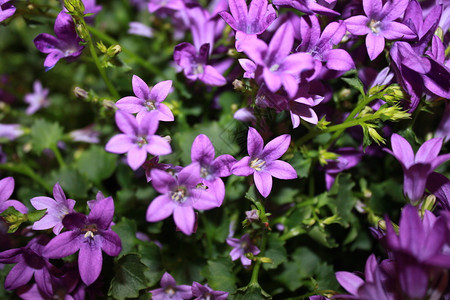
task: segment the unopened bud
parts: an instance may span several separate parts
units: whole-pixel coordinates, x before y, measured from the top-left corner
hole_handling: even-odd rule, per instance
[[[243,82],[241,80],[235,79],[232,84],[234,89],[237,91],[241,92],[245,91],[245,87]]]
[[[86,99],[88,98],[88,92],[80,87],[75,87],[73,91],[74,94],[77,98]]]
[[[385,139],[379,135],[379,134],[375,129],[370,127],[369,129],[368,127],[368,132],[372,139],[379,145],[381,143],[385,144]]]
[[[103,43],[103,42],[99,41],[101,42],[97,42],[96,47],[97,45],[97,48],[101,51],[99,52],[106,53],[108,49],[107,48]]]
[[[122,51],[122,49],[120,45],[116,44],[111,46],[107,49],[106,54],[110,57],[114,57]]]
[[[76,27],[76,31],[79,37],[84,40],[87,40],[89,36],[89,33],[86,27],[82,24],[77,24]]]
[[[172,141],[172,138],[171,137],[167,135],[167,136],[162,137],[167,140],[169,143],[169,145]]]
[[[111,110],[115,110],[117,108],[114,102],[110,100],[103,100],[102,104],[105,109]]]
[[[237,58],[239,56],[239,52],[238,52],[234,49],[229,49],[227,53],[228,55],[229,56],[233,58]]]
[[[422,210],[424,211],[427,210],[432,211],[433,208],[436,202],[436,196],[432,194],[428,196],[427,196],[422,206]]]
[[[393,84],[386,88],[385,93],[382,98],[384,100],[389,103],[393,104],[397,103],[402,100],[407,99],[408,97],[403,90],[398,84]]]

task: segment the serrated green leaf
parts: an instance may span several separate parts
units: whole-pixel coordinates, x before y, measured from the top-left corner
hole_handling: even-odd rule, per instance
[[[50,182],[59,182],[64,191],[69,197],[78,198],[83,198],[87,196],[87,191],[89,188],[88,183],[80,173],[76,169],[72,169],[68,167],[64,167],[59,170],[52,172]]]
[[[264,255],[272,260],[272,263],[268,264],[263,264],[263,268],[267,270],[269,269],[273,269],[277,268],[280,264],[285,262],[287,259],[287,253],[285,248],[284,247],[285,242],[279,238],[280,237],[276,234],[270,234],[268,240],[268,247],[264,254]]]
[[[357,77],[351,78],[341,77],[341,79],[347,83],[347,84],[356,89],[361,93],[361,95],[365,96],[364,87],[361,81]]]
[[[290,163],[294,168],[296,171],[299,178],[304,178],[308,177],[312,161],[311,158],[305,158],[301,153],[297,152],[291,160]]]
[[[113,226],[112,227],[112,228],[119,236],[121,240],[122,244],[122,250],[120,254],[123,255],[129,254],[132,250],[133,251],[136,244],[136,224],[134,220],[130,220],[124,217],[119,222]]]
[[[207,266],[204,267],[201,273],[207,280],[212,289],[216,290],[225,291],[230,293],[236,291],[236,277],[232,270],[232,261],[228,258],[220,258],[216,260],[212,260],[208,261]]]
[[[261,300],[272,299],[272,297],[263,290],[262,290],[260,286],[256,284],[252,284],[254,285],[249,285],[248,287],[239,289],[236,294],[234,298],[236,300]]]
[[[112,175],[116,167],[117,155],[112,154],[105,151],[101,146],[93,145],[86,151],[82,153],[77,162],[77,168],[80,174],[81,174],[87,179],[96,183],[100,183],[102,180],[106,179]]]
[[[48,121],[41,119],[37,119],[34,123],[31,128],[31,142],[34,150],[38,155],[45,149],[56,147],[57,143],[62,139],[63,135],[63,130],[58,123],[52,123]]]
[[[145,273],[147,270],[147,266],[142,263],[139,256],[136,254],[128,254],[119,259],[115,268],[115,275],[111,282],[111,284],[109,288],[108,295],[120,300],[127,298],[133,298],[139,296],[139,291],[147,287]]]
[[[156,244],[152,243],[139,245],[139,252],[142,257],[141,261],[149,268],[145,271],[145,275],[148,281],[148,286],[155,285],[160,279],[163,273],[163,270],[161,266],[161,257],[160,248]]]
[[[338,176],[330,191],[330,195],[337,195],[334,197],[330,197],[330,203],[335,206],[338,217],[340,217],[340,223],[345,226],[348,226],[350,221],[353,217],[352,210],[356,203],[357,198],[353,196],[352,188],[356,185],[355,184],[352,179],[350,174],[342,174],[341,172]]]

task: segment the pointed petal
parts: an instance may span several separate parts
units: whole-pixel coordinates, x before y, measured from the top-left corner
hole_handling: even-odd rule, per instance
[[[364,281],[359,277],[352,273],[343,271],[339,271],[341,272],[336,272],[335,276],[340,285],[348,292],[353,295],[357,296],[359,287],[361,287],[364,283]]]
[[[289,147],[291,139],[291,136],[288,134],[284,134],[272,140],[264,147],[262,157],[258,157],[268,162],[279,158],[286,152]]]
[[[409,27],[401,23],[397,22],[391,22],[387,24],[384,24],[382,30],[382,34],[385,38],[389,40],[398,39],[410,39],[415,37],[416,35]]]
[[[43,256],[50,258],[62,258],[74,254],[80,248],[79,233],[74,231],[66,231],[53,238],[45,247],[43,250]]]
[[[355,68],[354,62],[349,53],[342,49],[333,49],[326,53],[325,60],[327,61],[326,65],[328,69],[339,71],[347,71],[351,69]]]
[[[193,163],[183,168],[178,175],[178,181],[180,185],[184,185],[187,187],[194,187],[202,181],[200,175],[200,165],[197,163]]]
[[[368,1],[367,0],[363,1],[363,8],[365,13],[368,17],[373,19],[375,17],[379,16],[381,12],[382,8],[382,1],[380,0],[372,0]]]
[[[122,249],[120,237],[115,232],[111,230],[108,230],[101,233],[101,248],[107,255],[112,256],[118,256]]]
[[[118,134],[111,138],[108,142],[105,147],[105,150],[112,153],[121,154],[128,152],[131,148],[136,146],[133,141],[130,137],[124,134]]]
[[[115,116],[115,120],[118,127],[122,132],[131,136],[137,136],[138,132],[139,132],[138,128],[138,124],[135,118],[135,117],[130,114],[123,112],[119,110],[119,111],[116,112]]]
[[[425,190],[426,182],[428,176],[432,171],[430,164],[417,163],[411,166],[411,167],[404,171],[404,184],[403,189],[404,193],[408,198],[413,203],[421,199]]]
[[[148,143],[145,147],[146,151],[150,153],[151,154],[159,156],[162,155],[167,155],[173,152],[170,145],[166,138],[156,135],[152,135],[147,139]]]
[[[294,33],[293,28],[290,22],[284,22],[275,33],[270,42],[268,47],[267,56],[265,60],[271,65],[282,61],[289,55],[292,50],[294,39]]]
[[[151,100],[152,99],[159,103],[165,100],[165,99],[168,95],[172,87],[172,82],[171,80],[168,80],[157,83],[151,90],[150,93]]]
[[[348,31],[354,35],[365,35],[369,33],[371,29],[366,25],[369,23],[369,19],[365,16],[361,15],[357,15],[359,16],[354,16],[347,19],[344,22]]]
[[[138,124],[139,128],[139,133],[143,135],[152,136],[157,131],[159,124],[159,112],[155,110],[152,110],[144,115]]]
[[[410,145],[406,139],[399,135],[394,133],[391,137],[391,143],[393,154],[402,165],[405,168],[409,168],[414,162],[414,153]]]
[[[7,177],[0,180],[0,202],[7,200],[10,198],[13,192],[15,183],[13,177]]]
[[[150,99],[150,91],[148,86],[141,78],[136,75],[133,75],[132,81],[133,91],[136,96],[141,99],[146,100]]]
[[[116,102],[116,105],[119,109],[128,113],[137,113],[143,109],[143,107],[144,101],[141,99],[136,97],[130,96],[122,98]]]
[[[135,146],[130,148],[128,152],[127,161],[129,166],[134,170],[136,170],[143,165],[147,157],[147,152],[145,148],[138,147],[136,144]]]
[[[261,136],[255,128],[251,127],[249,127],[247,141],[248,155],[249,153],[250,157],[254,158],[262,154],[264,144],[263,140]]]
[[[12,268],[6,277],[4,285],[5,289],[9,290],[13,290],[25,285],[26,284],[30,281],[34,273],[33,269],[27,265],[25,261],[21,261]]]
[[[416,153],[415,160],[416,163],[422,162],[423,163],[428,163],[435,159],[438,155],[442,147],[442,139],[440,138],[433,138],[423,143],[423,144]]]
[[[245,0],[229,0],[228,3],[229,3],[230,11],[232,15],[237,22],[239,27],[241,27],[241,25],[246,24],[247,16],[248,16],[247,7]]]
[[[191,149],[191,158],[192,162],[198,162],[202,165],[210,165],[214,159],[215,155],[215,151],[213,146],[210,140],[206,135],[202,134],[199,134],[195,139],[192,144]]]
[[[385,41],[383,36],[377,35],[370,33],[366,35],[366,46],[367,50],[370,60],[372,60],[376,59],[381,52],[383,52],[385,44]]]
[[[215,193],[209,189],[206,190],[202,189],[196,189],[191,191],[191,192],[193,207],[198,210],[208,210],[219,207],[221,205],[220,204],[217,200]]]
[[[192,234],[194,230],[195,220],[195,214],[193,208],[190,206],[182,206],[180,205],[175,207],[174,212],[174,220],[176,225],[183,233],[187,235],[191,235]]]
[[[270,193],[272,188],[272,176],[268,173],[264,171],[260,171],[262,172],[254,172],[253,177],[254,175],[254,181],[257,188],[261,195],[266,198]]]
[[[282,83],[281,79],[279,75],[274,73],[275,72],[271,72],[269,68],[264,68],[263,71],[263,75],[264,81],[270,91],[274,93],[278,91],[280,88],[282,84]]]
[[[205,67],[204,65],[204,71],[200,78],[201,81],[208,85],[215,86],[221,86],[226,84],[227,82],[224,76],[217,71],[214,67],[210,65],[206,65]]]
[[[229,13],[225,11],[221,11],[223,12],[219,12],[219,14],[223,19],[233,30],[238,31],[239,29],[239,25],[232,15]]]
[[[89,223],[93,223],[98,225],[98,227],[104,230],[108,229],[112,221],[114,214],[114,201],[112,196],[101,199],[96,200],[88,201],[92,203],[90,206],[91,210],[88,216]]]
[[[85,242],[81,244],[80,251],[78,258],[78,264],[79,268],[80,276],[83,282],[88,286],[95,282],[99,276],[101,272],[103,259],[102,258],[102,252],[97,240],[96,241],[97,235],[89,242]]]
[[[231,170],[231,172],[233,175],[240,176],[248,176],[254,172],[255,170],[249,166],[250,164],[250,157],[248,156],[246,156],[239,161],[234,164]]]
[[[279,179],[293,179],[297,178],[297,174],[295,170],[289,163],[280,160],[277,160],[270,162],[266,168],[263,170],[267,172],[272,176]]]
[[[146,220],[149,222],[157,222],[162,220],[166,218],[172,214],[174,210],[176,205],[174,201],[173,201],[166,195],[161,195],[157,197],[156,197],[150,204],[147,210],[146,215]]]
[[[159,113],[159,120],[167,122],[174,121],[174,116],[172,112],[168,106],[162,103],[160,103],[157,110]]]

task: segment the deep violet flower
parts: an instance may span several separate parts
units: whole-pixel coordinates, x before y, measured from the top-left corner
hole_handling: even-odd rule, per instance
[[[48,53],[48,55],[44,62],[44,66],[47,71],[53,68],[61,58],[65,58],[70,61],[75,59],[80,56],[84,47],[80,45],[81,40],[78,36],[75,30],[75,26],[71,16],[63,11],[61,11],[56,18],[54,26],[54,30],[56,37],[46,33],[39,34],[34,40],[34,44],[39,51],[43,53]]]
[[[188,299],[192,298],[191,286],[185,285],[177,285],[175,280],[169,273],[165,272],[161,279],[160,284],[161,287],[157,289],[152,290],[149,292],[153,294],[151,299],[158,300],[179,300]]]
[[[207,64],[209,55],[210,44],[203,44],[198,51],[191,43],[184,42],[177,45],[174,50],[174,60],[181,68],[188,79],[194,81],[199,80],[208,85],[215,86],[221,86],[226,84],[226,80],[224,76],[217,71],[212,65]]]
[[[137,75],[133,75],[132,81],[133,89],[135,96],[128,96],[121,99],[116,102],[116,106],[120,109],[128,113],[137,113],[136,118],[137,122],[141,122],[142,118],[153,111],[159,112],[157,118],[161,121],[173,121],[174,117],[169,107],[162,103],[169,93],[172,86],[172,81],[168,80],[160,82],[150,89],[148,85],[139,77]]]
[[[50,103],[47,97],[48,97],[49,89],[43,87],[40,81],[36,80],[33,85],[33,89],[34,89],[33,93],[26,94],[24,98],[25,102],[29,104],[29,106],[26,110],[26,113],[29,115],[33,114],[38,110],[43,107],[47,107]]]
[[[324,166],[325,172],[325,178],[326,186],[327,190],[330,190],[338,174],[345,170],[352,168],[357,165],[360,161],[362,157],[362,152],[358,150],[351,147],[342,147],[333,152],[339,155],[338,159],[332,160],[327,160],[327,165]]]
[[[151,170],[152,184],[155,189],[162,194],[154,199],[150,204],[147,210],[146,216],[147,222],[158,222],[172,215],[176,225],[184,234],[188,235],[193,234],[196,220],[194,209],[201,210],[208,210],[220,206],[214,193],[203,187],[198,185],[202,183],[202,179],[200,176],[200,164],[191,164],[179,172],[175,177],[164,171],[157,169]]]
[[[115,115],[116,124],[123,133],[112,137],[106,145],[105,150],[116,154],[128,153],[127,161],[129,165],[133,170],[137,170],[145,161],[148,153],[155,155],[166,155],[172,152],[169,142],[161,136],[155,135],[159,121],[158,122],[159,112],[153,111],[142,118],[140,122],[135,119],[131,114],[125,113],[119,110]]]
[[[228,237],[226,240],[227,244],[233,248],[230,253],[232,261],[240,259],[243,266],[247,268],[251,265],[251,260],[245,256],[246,253],[250,253],[254,255],[258,255],[261,251],[252,243],[248,234],[244,234],[240,239]]]
[[[16,264],[8,274],[5,280],[5,289],[10,290],[14,290],[27,284],[31,280],[33,276],[39,289],[47,295],[49,296],[53,295],[53,290],[51,282],[51,275],[50,271],[53,267],[49,260],[43,256],[43,250],[48,241],[48,237],[44,236],[40,236],[30,240],[25,247],[7,250],[0,253],[0,263]]]
[[[345,20],[345,23],[349,32],[355,35],[366,35],[366,47],[370,60],[374,60],[384,50],[385,44],[385,39],[391,40],[400,39],[412,39],[416,37],[416,34],[407,26],[394,20],[402,16],[409,2],[408,0],[395,0],[389,1],[384,4],[381,0],[363,0],[363,8],[366,15],[367,16],[361,15],[351,17]]]
[[[252,0],[248,9],[245,0],[228,0],[230,10],[231,14],[225,11],[218,13],[236,32],[236,50],[241,51],[240,43],[244,40],[256,39],[256,36],[264,32],[277,16],[275,11],[272,5],[268,6],[268,0]]]
[[[191,158],[193,163],[198,163],[200,166],[200,175],[202,179],[202,183],[215,193],[219,207],[222,203],[225,195],[225,187],[221,177],[227,177],[231,175],[231,168],[236,161],[232,156],[227,154],[221,155],[215,158],[215,152],[214,147],[208,137],[204,134],[200,134],[195,139],[191,148]]]
[[[58,235],[51,240],[43,250],[43,256],[50,258],[62,258],[74,254],[79,250],[78,261],[80,276],[83,282],[89,286],[97,279],[100,274],[102,267],[102,249],[108,256],[117,256],[122,249],[120,237],[110,228],[114,213],[114,203],[112,197],[104,197],[100,191],[95,200],[88,201],[90,212],[88,216],[80,213],[72,213],[65,216],[63,220],[63,226],[69,230]]]
[[[286,22],[281,25],[272,38],[269,45],[258,39],[251,41],[243,42],[242,45],[243,52],[258,66],[255,72],[253,67],[246,69],[247,64],[243,66],[246,72],[255,73],[255,77],[258,82],[264,82],[270,91],[275,93],[283,86],[290,97],[294,97],[298,89],[298,83],[297,78],[302,71],[313,69],[314,65],[313,58],[307,53],[298,53],[290,54],[294,43],[294,35],[293,28],[290,22]]]
[[[25,214],[29,211],[28,210],[26,206],[20,202],[16,200],[11,200],[9,199],[13,193],[15,184],[14,179],[13,177],[7,177],[0,180],[0,213],[4,211],[9,207],[13,207],[18,211],[24,214]]]
[[[204,286],[197,282],[193,282],[192,287],[192,296],[195,297],[194,300],[224,300],[228,299],[228,293],[223,291],[215,291],[206,284]]]
[[[34,208],[38,210],[46,209],[46,214],[38,221],[34,222],[32,229],[35,230],[41,230],[53,228],[53,232],[57,235],[60,233],[63,228],[62,219],[68,214],[73,212],[73,208],[76,202],[75,200],[71,199],[67,199],[61,186],[57,182],[53,189],[53,193],[54,199],[52,198],[43,196],[39,197],[33,197],[30,201]]]
[[[270,193],[272,188],[272,176],[281,179],[293,179],[297,178],[297,174],[294,168],[289,164],[278,159],[286,152],[289,146],[291,138],[287,133],[272,140],[264,147],[263,139],[256,129],[250,127],[248,132],[247,145],[249,155],[243,158],[233,166],[231,170],[232,174],[239,176],[248,176],[253,174],[256,187],[263,197],[267,197]]]
[[[11,17],[15,13],[16,9],[10,2],[9,4],[9,0],[0,0],[0,22],[1,22]]]
[[[415,155],[408,141],[398,134],[393,134],[391,137],[391,141],[392,151],[386,149],[386,151],[395,156],[402,166],[404,174],[404,180],[403,191],[405,195],[411,202],[415,202],[421,199],[424,192],[427,179],[430,174],[440,165],[450,159],[450,154],[446,154],[438,156],[442,146],[442,138],[434,138],[427,141],[421,146]]]

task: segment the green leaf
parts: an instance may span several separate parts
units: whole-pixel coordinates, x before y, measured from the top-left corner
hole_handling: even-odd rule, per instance
[[[353,78],[349,78],[341,77],[341,79],[347,83],[347,84],[356,89],[361,93],[361,95],[365,96],[364,87],[362,83],[359,79],[360,78],[355,77]]]
[[[310,237],[314,239],[317,242],[328,248],[334,248],[340,246],[336,243],[335,239],[331,238],[329,233],[323,228],[318,226],[314,226],[308,233]]]
[[[127,298],[133,298],[139,296],[139,291],[147,287],[145,273],[147,269],[146,265],[141,262],[140,257],[136,254],[129,254],[122,257],[117,263],[115,270],[115,276],[112,280],[109,288],[108,295],[120,300]]]
[[[338,176],[330,191],[330,195],[336,195],[336,197],[331,197],[331,203],[335,206],[337,215],[340,217],[340,223],[345,226],[348,226],[350,221],[355,217],[352,213],[352,210],[356,203],[357,199],[353,195],[352,189],[355,185],[352,179],[350,174],[345,174],[341,173]]]
[[[38,155],[45,149],[56,147],[59,140],[61,140],[63,136],[63,130],[58,123],[54,123],[41,119],[37,119],[34,123],[31,128],[31,141],[33,149]]]
[[[87,191],[89,188],[88,183],[84,178],[77,170],[68,167],[64,167],[59,170],[52,172],[50,178],[51,176],[50,182],[54,183],[59,182],[64,191],[69,197],[78,198],[83,198],[87,196]]]
[[[48,209],[44,209],[42,210],[36,210],[28,213],[27,215],[28,221],[32,222],[33,223],[41,219],[45,214],[47,210]]]
[[[297,152],[291,160],[290,163],[294,168],[296,171],[299,178],[304,178],[308,177],[310,171],[312,160],[311,158],[305,158],[301,153]]]
[[[268,240],[268,247],[264,254],[264,256],[268,257],[272,260],[272,264],[263,264],[263,268],[266,270],[270,269],[274,269],[278,267],[281,263],[283,263],[288,260],[287,259],[287,253],[285,247],[284,249],[284,244],[285,242],[279,238],[278,234],[270,234]]]
[[[148,281],[148,286],[154,285],[160,281],[163,271],[161,264],[161,257],[160,248],[156,244],[152,243],[148,243],[139,245],[139,252],[142,256],[141,261],[149,268],[145,272],[145,276]]]
[[[262,289],[258,284],[251,284],[247,287],[245,287],[238,290],[235,297],[234,296],[234,300],[261,300],[272,299],[272,297],[263,290]]]
[[[80,174],[81,174],[87,179],[96,183],[99,183],[103,180],[109,178],[113,173],[116,167],[117,155],[112,154],[105,151],[101,146],[93,145],[86,151],[81,154],[77,163],[77,168]]]
[[[112,226],[112,229],[118,234],[120,238],[122,243],[122,247],[121,256],[128,254],[132,251],[133,251],[136,244],[136,239],[137,241],[136,234],[136,224],[134,220],[130,220],[124,217],[122,217],[120,221],[116,225]]]
[[[203,269],[201,273],[207,280],[212,289],[216,290],[225,291],[230,293],[236,291],[236,277],[232,270],[232,261],[228,258],[220,258],[216,260],[209,260],[207,264]]]

